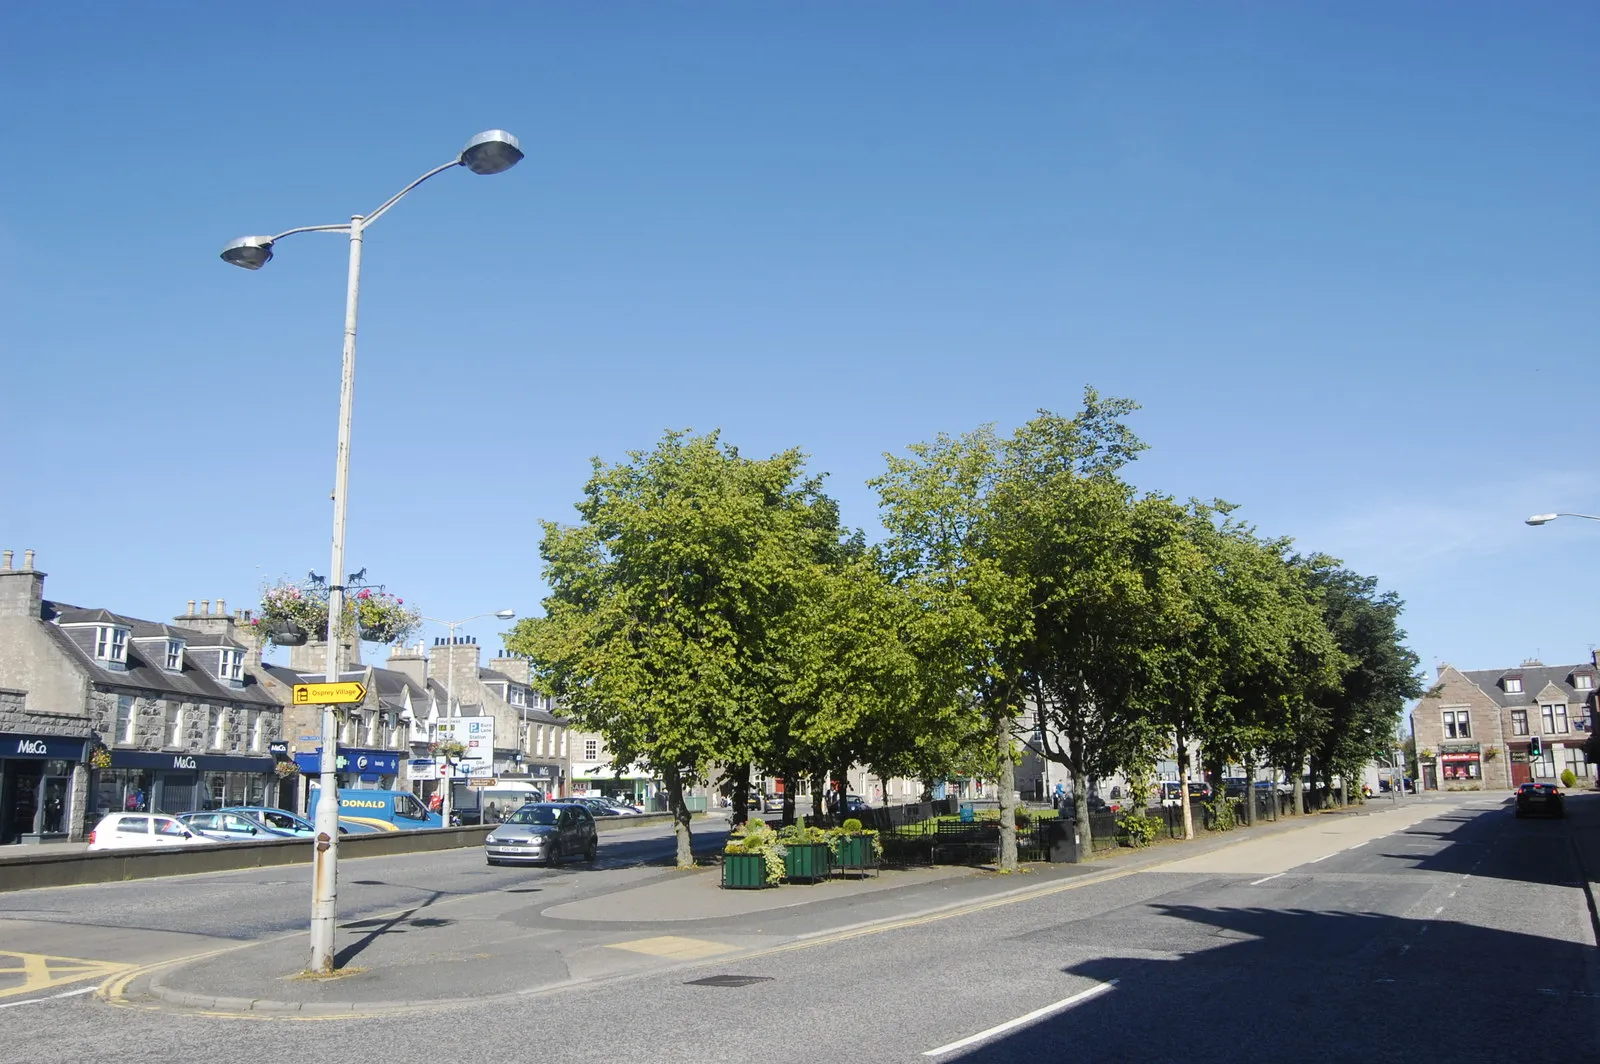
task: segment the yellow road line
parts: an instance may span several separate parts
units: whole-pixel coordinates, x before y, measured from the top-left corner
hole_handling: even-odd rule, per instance
[[[0,959],[15,958],[18,962],[18,967],[0,967],[0,975],[22,975],[22,983],[14,987],[0,989],[0,999],[40,991],[53,986],[95,978],[103,978],[127,968],[128,964],[14,951],[0,951]]]

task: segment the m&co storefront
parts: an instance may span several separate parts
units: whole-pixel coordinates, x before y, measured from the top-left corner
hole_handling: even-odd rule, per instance
[[[96,771],[91,785],[92,807],[98,815],[114,811],[147,811],[175,813],[237,805],[254,806],[275,804],[277,781],[271,757],[258,757],[113,751],[111,768]]]
[[[85,737],[0,733],[0,844],[65,840],[70,834],[73,770],[85,758],[88,741]]]

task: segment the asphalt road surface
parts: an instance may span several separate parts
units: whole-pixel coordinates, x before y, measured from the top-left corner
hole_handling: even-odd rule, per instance
[[[1600,1060],[1600,974],[1570,823],[1515,820],[1501,799],[1445,799],[1408,827],[1395,815],[1313,818],[1307,827],[1109,878],[968,877],[964,904],[940,906],[928,891],[880,895],[869,916],[812,906],[764,922],[765,945],[680,963],[653,962],[598,981],[546,988],[507,1002],[447,1003],[368,1018],[314,1020],[213,1015],[151,1003],[110,1003],[89,992],[102,974],[72,972],[73,958],[115,967],[190,953],[198,943],[253,941],[304,928],[310,890],[303,869],[277,869],[0,895],[0,951],[14,950],[15,962],[0,995],[0,1061],[226,1061],[263,1059],[398,1064],[463,1057],[478,1061],[917,1061],[1004,1062],[1239,1061]],[[341,916],[348,923],[445,894],[494,896],[564,884],[567,893],[612,890],[670,851],[670,840],[651,830],[605,839],[605,855],[596,870],[486,869],[477,850],[366,859],[341,868]],[[987,881],[987,900],[970,894]]]

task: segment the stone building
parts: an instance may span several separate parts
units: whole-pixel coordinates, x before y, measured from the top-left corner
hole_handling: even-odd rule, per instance
[[[474,637],[437,638],[426,656],[426,674],[432,688],[444,694],[448,717],[489,717],[492,721],[493,739],[492,768],[496,778],[529,781],[551,795],[569,794],[569,751],[566,721],[555,712],[551,699],[534,689],[531,662],[527,658],[503,650],[484,667],[480,663],[481,650]]]
[[[45,573],[34,568],[34,552],[25,551],[20,569],[13,566],[14,552],[0,554],[0,739],[0,843],[83,837],[99,815],[112,810],[141,809],[178,812],[227,804],[272,804],[278,788],[269,749],[282,733],[280,705],[245,668],[247,648],[231,635],[238,617],[205,599],[169,624],[44,599]]]
[[[1431,789],[1508,790],[1528,781],[1556,782],[1568,768],[1581,780],[1593,779],[1594,771],[1583,751],[1595,718],[1600,655],[1597,651],[1588,662],[1550,667],[1532,658],[1513,668],[1465,671],[1446,664],[1439,665],[1437,681],[1418,702],[1411,713],[1423,787]],[[1530,756],[1535,737],[1541,748],[1538,759]]]

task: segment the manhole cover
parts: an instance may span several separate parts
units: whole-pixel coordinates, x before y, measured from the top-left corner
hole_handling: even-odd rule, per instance
[[[743,975],[718,975],[690,981],[684,985],[719,987],[740,987],[763,982],[772,981],[773,977],[766,977]]]

